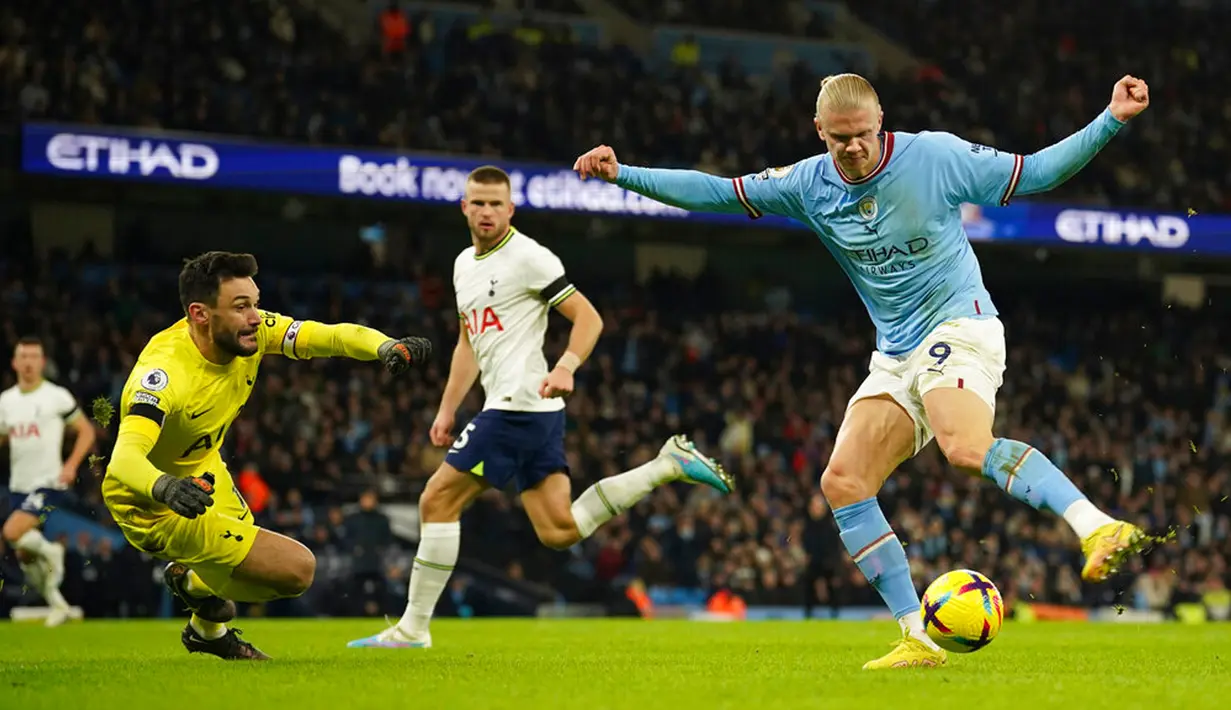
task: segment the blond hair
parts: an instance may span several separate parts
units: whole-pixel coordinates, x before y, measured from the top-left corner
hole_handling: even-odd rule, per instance
[[[816,104],[816,113],[818,117],[823,109],[842,111],[860,108],[870,105],[879,107],[879,96],[869,81],[860,75],[852,73],[844,73],[825,77],[821,82]]]

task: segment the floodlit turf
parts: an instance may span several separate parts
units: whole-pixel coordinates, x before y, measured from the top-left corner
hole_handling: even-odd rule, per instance
[[[182,622],[87,622],[50,630],[34,625],[0,623],[0,709],[166,708],[170,710],[352,708],[589,710],[646,708],[771,710],[816,707],[1082,708],[1149,708],[1153,710],[1231,707],[1231,625],[1007,624],[994,644],[973,655],[950,655],[949,666],[938,670],[865,672],[861,662],[888,650],[896,627],[891,623],[794,622],[702,623],[623,620],[547,621],[438,621],[434,628],[436,648],[429,650],[346,649],[346,641],[380,630],[384,622],[369,620],[246,620],[241,626],[248,638],[276,659],[266,663],[229,663],[185,652],[178,641]]]

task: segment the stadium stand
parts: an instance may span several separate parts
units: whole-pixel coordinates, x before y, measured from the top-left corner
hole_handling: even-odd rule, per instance
[[[1159,10],[1165,4],[1152,0],[1123,3],[1114,14],[1104,13],[1102,3],[1086,1],[1058,5],[1030,0],[1003,9],[973,0],[939,3],[910,0],[862,0],[848,4],[850,9],[933,63],[964,88],[979,112],[969,128],[989,131],[1000,144],[1035,146],[1082,126],[1106,99],[1106,86],[1125,73],[1149,74],[1154,93],[1167,104],[1133,128],[1133,140],[1119,144],[1111,154],[1102,188],[1105,198],[1117,204],[1152,205],[1178,210],[1196,201],[1222,211],[1231,208],[1226,155],[1230,143],[1225,121],[1215,118],[1224,111],[1224,99],[1201,89],[1227,72],[1231,52],[1211,29],[1231,22],[1231,7],[1224,2],[1166,3],[1166,22],[1159,22]]]
[[[285,2],[180,3],[175,12],[145,0],[126,0],[101,7],[75,0],[51,7],[31,0],[19,0],[6,11],[7,39],[0,53],[0,116],[233,133],[305,142],[366,145],[570,162],[580,147],[602,142],[619,146],[624,160],[645,164],[691,166],[735,175],[791,162],[821,149],[809,120],[818,76],[800,59],[769,80],[747,74],[727,57],[712,70],[673,65],[667,56],[639,56],[619,44],[607,49],[558,22],[522,20],[522,31],[481,14],[451,15],[448,25],[414,9],[405,53],[382,55],[379,36],[366,48],[353,49],[315,16]],[[1192,98],[1146,116],[1098,161],[1055,193],[1055,199],[1205,212],[1231,207],[1219,98],[1185,88],[1214,80],[1226,60],[1222,43],[1193,40],[1209,22],[1200,10],[1176,9],[1180,20],[1146,44],[1132,43],[1132,58],[1104,51],[1103,45],[1075,46],[1076,30],[1034,20],[1039,3],[1022,3],[990,22],[974,23],[969,56],[947,56],[943,41],[911,47],[949,74],[947,82],[926,71],[921,77],[877,79],[889,129],[949,130],[1014,151],[1033,151],[1059,139],[1093,117],[1125,67],[1170,67],[1161,76],[1187,76],[1192,85],[1158,78],[1155,91]],[[961,7],[926,5],[928,15],[901,15],[938,28],[972,26]],[[915,26],[882,8],[868,19],[889,29]],[[1211,44],[1207,51],[1167,49],[1178,35],[1192,48]],[[939,31],[910,34],[918,43],[949,35]],[[1146,19],[1129,11],[1122,20],[1126,31]],[[1074,5],[1064,16],[1092,18]]]
[[[653,24],[697,25],[705,27],[735,29],[779,35],[800,36],[823,38],[827,36],[826,16],[821,3],[798,0],[768,4],[747,2],[743,0],[668,0],[664,2],[651,0],[617,0],[617,5],[642,22]]]

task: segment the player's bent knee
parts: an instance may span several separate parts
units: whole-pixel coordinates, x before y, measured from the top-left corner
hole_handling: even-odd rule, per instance
[[[434,487],[430,485],[422,492],[419,501],[419,514],[422,522],[449,522],[447,518],[448,504],[447,496],[441,487]]]
[[[961,469],[977,471],[981,470],[987,451],[987,447],[981,448],[970,445],[956,445],[942,450],[947,460],[955,467]]]
[[[419,500],[419,513],[421,522],[453,522],[459,519],[462,511],[474,495],[466,478],[469,474],[462,473],[443,465],[429,480]]]
[[[37,526],[37,518],[22,511],[15,512],[6,520],[0,533],[3,537],[10,545],[14,544],[27,532]]]
[[[273,588],[280,596],[290,598],[301,596],[313,585],[316,567],[315,555],[305,548],[300,555],[296,556],[293,560],[289,560],[282,573],[274,581]]]
[[[311,587],[314,581],[316,566],[316,558],[309,550],[302,560],[296,567],[292,579],[292,592],[295,597],[301,595]]]
[[[878,489],[878,484],[871,481],[867,475],[863,475],[860,471],[839,461],[831,461],[821,476],[821,489],[832,508],[839,508],[875,496]]]
[[[580,540],[580,535],[575,526],[571,528],[556,527],[548,528],[536,528],[536,533],[541,543],[548,548],[555,550],[565,550],[571,547]]]
[[[946,459],[954,467],[970,471],[981,471],[985,457],[991,446],[993,439],[989,436],[975,438],[964,436],[937,437],[937,443]]]

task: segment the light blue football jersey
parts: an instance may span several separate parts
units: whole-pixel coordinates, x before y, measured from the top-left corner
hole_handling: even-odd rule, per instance
[[[961,317],[990,317],[998,314],[961,221],[961,204],[1006,205],[1014,195],[1050,190],[1079,171],[1123,125],[1105,111],[1085,129],[1040,152],[1026,157],[970,142],[947,132],[883,132],[880,164],[867,176],[857,180],[846,179],[828,154],[815,155],[791,165],[732,178],[720,178],[693,171],[621,167],[616,182],[626,188],[686,209],[733,213],[742,210],[755,219],[766,213],[790,217],[810,226],[850,278],[877,329],[877,349],[892,356],[913,350],[941,323]]]

